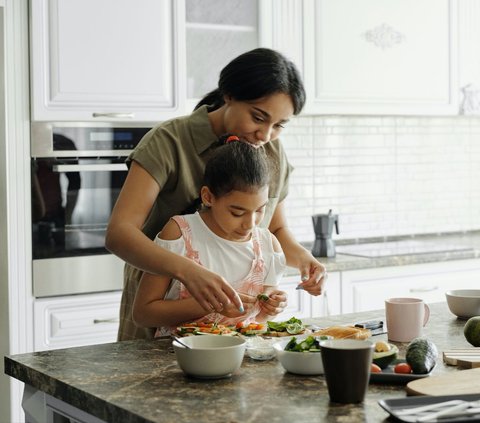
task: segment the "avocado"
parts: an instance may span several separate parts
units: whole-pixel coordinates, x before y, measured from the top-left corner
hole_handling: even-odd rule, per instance
[[[438,357],[438,349],[432,341],[426,338],[414,338],[407,347],[406,354],[406,361],[412,368],[412,372],[416,374],[425,374],[430,372],[435,365]]]
[[[382,369],[387,368],[397,357],[398,351],[399,353],[398,347],[392,344],[388,344],[390,349],[387,351],[373,351],[373,363],[377,365]]]

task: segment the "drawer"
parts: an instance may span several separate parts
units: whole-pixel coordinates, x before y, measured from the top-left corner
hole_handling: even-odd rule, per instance
[[[42,350],[95,344],[116,341],[119,322],[119,312],[121,292],[108,293],[39,299],[34,302],[34,313],[35,319],[34,326],[35,350]]]

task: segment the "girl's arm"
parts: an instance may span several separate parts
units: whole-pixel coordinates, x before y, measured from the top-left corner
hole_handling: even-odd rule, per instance
[[[284,208],[284,203],[282,202],[277,205],[270,224],[269,229],[276,237],[280,243],[285,254],[288,265],[299,269],[302,280],[301,287],[312,295],[320,295],[325,281],[326,268],[314,258],[311,253],[298,243],[288,228]]]
[[[173,326],[199,318],[205,315],[205,311],[203,309],[194,298],[174,300],[164,300],[165,295],[169,287],[171,280],[168,276],[161,276],[148,273],[144,273],[139,284],[133,306],[132,314],[134,322],[139,326],[144,327],[150,327]],[[178,226],[174,221],[170,220],[161,232],[160,237],[165,240],[176,240],[181,236],[181,232]]]
[[[236,292],[225,279],[188,259],[164,249],[157,245],[142,232],[142,228],[160,191],[160,187],[152,176],[137,163],[133,160],[123,187],[113,210],[107,230],[105,245],[107,249],[127,262],[136,267],[149,273],[164,276],[168,279],[175,278],[183,283],[205,311],[221,310],[221,303],[226,304],[231,300],[238,308],[242,308],[242,303]]]

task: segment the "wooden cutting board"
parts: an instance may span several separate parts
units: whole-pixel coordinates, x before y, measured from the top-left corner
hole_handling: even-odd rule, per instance
[[[461,368],[475,368],[480,367],[480,347],[476,348],[454,349],[443,351],[443,361],[447,364],[457,366]]]
[[[473,369],[453,371],[445,375],[433,376],[419,379],[409,382],[406,386],[407,395],[433,395],[431,396],[444,395],[477,394],[480,393],[480,368]]]

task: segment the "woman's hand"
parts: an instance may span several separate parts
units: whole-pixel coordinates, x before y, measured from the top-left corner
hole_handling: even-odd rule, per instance
[[[178,279],[184,284],[190,293],[207,313],[216,312],[223,314],[223,309],[228,308],[229,310],[236,309],[240,316],[245,313],[245,309],[242,300],[237,292],[224,278],[189,259],[189,264]]]
[[[328,276],[325,267],[306,250],[304,250],[301,255],[297,257],[298,261],[298,268],[301,274],[301,283],[297,286],[300,288],[315,296],[321,295],[326,280]]]
[[[275,316],[283,312],[287,304],[287,296],[286,292],[278,290],[273,290],[268,293],[269,298],[267,301],[259,300],[260,306],[263,314],[270,316]]]
[[[278,204],[269,227],[270,231],[274,234],[280,243],[285,255],[287,264],[292,267],[298,268],[301,274],[301,282],[298,286],[312,295],[317,296],[321,294],[326,278],[326,268],[314,258],[311,253],[297,242],[288,228],[286,219],[284,201]]]

